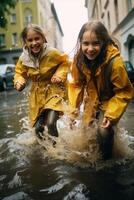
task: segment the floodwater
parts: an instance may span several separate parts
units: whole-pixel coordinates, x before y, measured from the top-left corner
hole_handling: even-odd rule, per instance
[[[108,161],[103,162],[100,158],[96,141],[95,133],[96,125],[90,130],[84,129],[78,118],[76,126],[72,131],[69,126],[69,120],[67,116],[63,116],[58,122],[59,138],[56,139],[49,137],[46,132],[46,137],[41,141],[37,140],[34,134],[34,130],[30,129],[28,122],[27,111],[27,95],[26,91],[19,93],[13,90],[0,93],[0,200],[134,200],[134,160],[133,156],[134,142],[134,130],[133,126],[134,120],[134,102],[131,102],[127,110],[120,123],[119,129],[115,135],[114,158]],[[56,140],[56,146],[53,146],[52,140]]]

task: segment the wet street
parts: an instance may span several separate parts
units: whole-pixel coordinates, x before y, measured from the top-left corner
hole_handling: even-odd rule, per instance
[[[32,130],[28,127],[27,109],[27,95],[26,91],[19,93],[13,90],[5,92],[0,92],[0,200],[134,200],[134,158],[128,159],[128,158],[112,160],[104,164],[105,163],[100,164],[98,168],[92,167],[88,165],[67,162],[66,160],[50,158],[43,147],[37,142]],[[120,123],[120,126],[123,130],[124,136],[124,141],[130,142],[130,145],[133,150],[134,144],[134,102],[132,100]]]

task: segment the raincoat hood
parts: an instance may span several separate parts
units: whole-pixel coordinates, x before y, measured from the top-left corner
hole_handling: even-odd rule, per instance
[[[21,60],[23,65],[34,68],[38,68],[39,67],[39,63],[42,58],[50,52],[51,51],[56,49],[51,47],[46,43],[45,43],[41,52],[42,53],[38,53],[41,54],[36,58],[31,54],[29,53],[28,49],[24,47],[23,50],[22,55],[21,53],[20,60]]]
[[[119,49],[117,48],[118,47],[112,44],[110,45],[108,45],[106,51],[107,51],[105,60],[103,64],[105,64],[109,63],[109,61],[115,57],[120,55]]]

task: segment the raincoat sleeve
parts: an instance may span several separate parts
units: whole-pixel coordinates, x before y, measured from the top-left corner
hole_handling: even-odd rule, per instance
[[[26,67],[23,65],[21,60],[19,58],[19,60],[16,65],[15,69],[14,82],[14,86],[16,82],[19,81],[24,82],[22,83],[26,84],[28,78],[27,75],[27,67]]]
[[[61,78],[62,82],[65,82],[67,79],[67,74],[69,70],[70,63],[69,58],[66,54],[63,54],[58,51],[54,51],[51,56],[53,60],[53,64],[57,65],[58,66],[53,76],[57,76],[57,77]]]
[[[118,122],[118,121],[124,112],[127,106],[130,101],[134,96],[134,89],[132,85],[129,80],[125,67],[123,61],[121,57],[118,57],[114,60],[112,68],[112,73],[111,80],[114,88],[113,89],[115,94],[108,102],[107,108],[105,113],[104,116],[108,118],[114,123]]]

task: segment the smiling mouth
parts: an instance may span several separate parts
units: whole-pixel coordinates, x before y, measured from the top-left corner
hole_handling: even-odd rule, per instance
[[[39,47],[36,47],[32,48],[32,51],[39,51],[41,49]]]
[[[96,55],[95,53],[91,54],[87,54],[87,56],[92,57]]]

